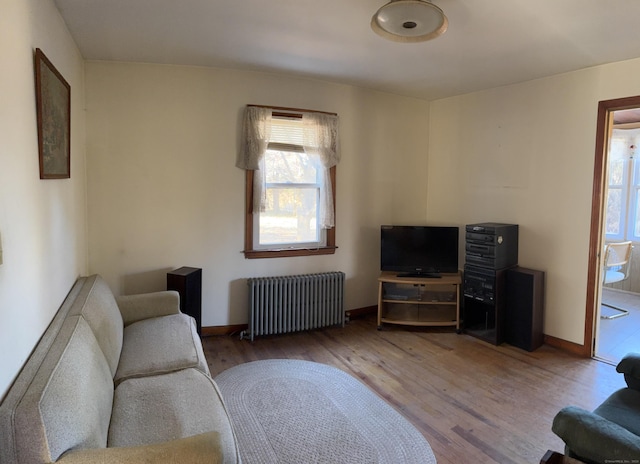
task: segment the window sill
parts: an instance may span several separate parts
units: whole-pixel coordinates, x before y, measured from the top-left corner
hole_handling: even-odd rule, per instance
[[[323,247],[310,249],[294,249],[272,250],[244,250],[245,259],[279,258],[288,257],[323,255],[335,254],[335,250],[339,247],[332,246]]]

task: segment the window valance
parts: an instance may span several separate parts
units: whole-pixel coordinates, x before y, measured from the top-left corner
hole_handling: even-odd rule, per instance
[[[320,216],[321,228],[331,228],[335,224],[333,196],[329,174],[329,168],[337,165],[340,160],[340,155],[338,147],[338,118],[336,114],[279,108],[273,108],[257,106],[246,106],[244,114],[241,139],[241,147],[236,160],[236,166],[241,169],[254,171],[253,198],[253,211],[265,211],[265,186],[266,182],[263,161],[270,142],[274,142],[272,135],[273,119],[290,117],[302,119],[302,128],[301,147],[307,155],[317,157],[323,167],[322,192]]]

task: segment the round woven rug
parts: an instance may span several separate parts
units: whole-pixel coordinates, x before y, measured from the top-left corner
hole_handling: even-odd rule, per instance
[[[238,441],[243,464],[307,464],[311,463],[366,464],[435,464],[436,460],[429,444],[418,430],[394,409],[358,380],[341,370],[319,363],[297,360],[265,360],[242,364],[224,371],[215,378],[228,409]]]

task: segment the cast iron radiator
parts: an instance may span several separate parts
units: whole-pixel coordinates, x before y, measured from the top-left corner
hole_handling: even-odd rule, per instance
[[[322,273],[276,277],[248,278],[249,298],[249,323],[248,330],[251,341],[257,336],[300,331],[335,325],[344,326],[345,317],[344,306],[344,290],[345,274],[341,272],[328,272]],[[243,331],[241,338],[245,336]]]

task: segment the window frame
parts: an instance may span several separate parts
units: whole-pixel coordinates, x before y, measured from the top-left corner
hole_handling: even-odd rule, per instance
[[[324,255],[334,254],[337,248],[335,238],[336,226],[325,230],[326,238],[326,245],[321,247],[313,248],[290,248],[270,250],[257,250],[253,248],[254,238],[253,188],[254,170],[246,170],[245,181],[245,239],[244,254],[246,259],[253,259],[285,257]],[[332,190],[334,213],[336,206],[336,165],[329,169]]]
[[[640,221],[640,212],[639,208],[640,194],[640,159],[633,155],[625,155],[620,159],[623,163],[622,182],[619,184],[611,184],[611,160],[608,161],[607,172],[607,187],[605,211],[605,221],[608,214],[608,202],[610,191],[615,190],[620,191],[620,209],[619,214],[620,220],[618,234],[607,233],[605,227],[605,241],[613,241],[630,240],[634,242],[640,241],[640,235],[635,235],[636,222]],[[610,140],[609,153],[612,149]],[[629,139],[625,139],[625,143],[629,143]],[[611,137],[612,141],[614,137],[612,133]]]
[[[606,239],[610,241],[621,240],[625,240],[625,237],[628,233],[630,205],[629,206],[630,174],[630,169],[632,164],[629,159],[622,159],[623,168],[622,169],[622,182],[619,184],[612,184],[610,181],[610,174],[607,184],[607,203],[610,196],[611,191],[620,191],[620,202],[619,221],[618,228],[619,232],[616,234],[604,232]]]
[[[316,221],[319,223],[321,184],[319,177],[323,175],[322,166],[317,159],[314,161],[316,170],[316,180],[314,183],[294,182],[271,182],[267,181],[265,187],[266,189],[265,194],[271,189],[283,189],[292,188],[301,190],[306,189],[311,189],[316,191]],[[307,242],[283,243],[282,247],[305,249],[315,249],[326,246],[326,229],[320,228],[318,231],[320,236],[318,240]],[[291,154],[306,154],[302,146],[270,142],[264,157],[269,156],[269,151],[280,152],[285,152]],[[278,247],[278,245],[274,244],[261,246],[256,239],[256,234],[260,229],[260,219],[256,220],[256,215],[253,215],[254,224],[253,225],[253,249],[256,251],[268,251]],[[268,165],[267,160],[265,159],[265,167]]]
[[[640,241],[640,235],[635,234],[636,228],[636,224],[640,218],[639,204],[638,206],[640,191],[640,162],[637,158],[633,157],[629,167],[632,172],[630,178],[628,189],[627,209],[628,213],[627,218],[627,239],[636,242]]]

